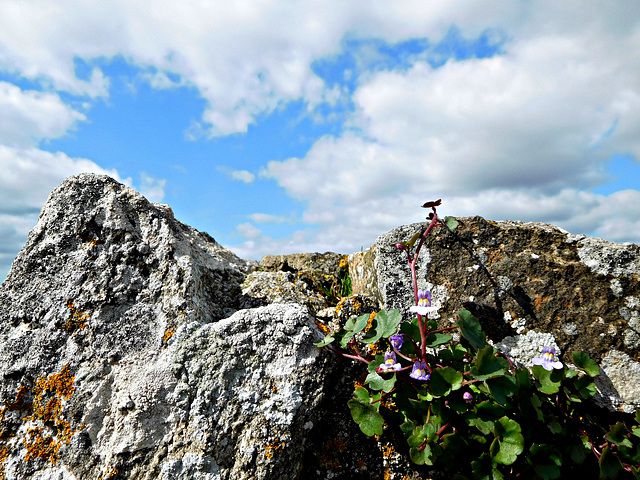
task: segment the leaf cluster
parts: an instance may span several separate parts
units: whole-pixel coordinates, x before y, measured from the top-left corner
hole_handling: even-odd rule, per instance
[[[546,370],[538,364],[528,368],[515,368],[508,358],[489,344],[478,320],[469,311],[461,311],[456,326],[460,333],[458,341],[438,328],[434,322],[426,322],[426,346],[431,353],[427,358],[432,372],[427,382],[416,380],[407,375],[412,363],[417,357],[421,338],[417,320],[402,323],[398,310],[380,311],[365,331],[370,317],[366,315],[349,320],[342,330],[326,337],[318,346],[328,346],[350,357],[366,361],[368,373],[364,385],[357,388],[348,404],[352,417],[366,436],[382,435],[389,429],[399,430],[404,437],[408,455],[415,464],[429,466],[449,472],[451,479],[477,479],[536,478],[547,480],[579,475],[592,479],[597,471],[600,479],[640,478],[640,410],[633,416],[622,416],[611,421],[591,400],[597,393],[594,378],[600,373],[597,363],[583,352],[573,352],[573,368]],[[405,341],[400,351],[396,351],[403,369],[397,372],[379,372],[378,367],[385,361],[382,354],[370,359],[360,356],[359,343],[387,342],[392,351],[389,336],[402,333]]]

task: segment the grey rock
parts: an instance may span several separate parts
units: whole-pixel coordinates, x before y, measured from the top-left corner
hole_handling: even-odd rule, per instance
[[[240,259],[206,235],[176,221],[168,207],[148,202],[143,196],[105,176],[81,175],[69,178],[52,193],[25,245],[0,289],[0,400],[2,407],[0,415],[0,473],[7,479],[137,478],[192,479],[295,478],[302,466],[314,426],[318,425],[327,377],[336,365],[326,353],[321,353],[312,343],[322,337],[306,307],[296,304],[271,305],[252,309],[241,309],[252,300],[243,296],[241,285],[257,263]]]
[[[453,232],[438,227],[427,238],[422,248],[417,266],[418,287],[432,291],[434,305],[441,308],[432,317],[444,327],[455,323],[458,310],[468,309],[480,320],[490,339],[510,353],[523,354],[523,361],[529,361],[543,335],[550,344],[559,347],[564,363],[570,363],[573,350],[584,351],[602,364],[615,352],[626,355],[623,369],[602,368],[612,389],[626,393],[602,395],[603,399],[611,399],[610,408],[633,412],[640,404],[640,382],[631,383],[624,372],[640,368],[637,360],[640,355],[640,246],[633,244],[618,244],[580,235],[574,235],[549,224],[505,221],[493,223],[480,217],[460,218],[460,226]],[[405,253],[393,246],[425,228],[425,223],[402,226],[380,236],[369,250],[349,256],[349,266],[355,294],[361,293],[378,298],[383,309],[399,308],[408,319],[408,307],[414,303],[411,277]]]

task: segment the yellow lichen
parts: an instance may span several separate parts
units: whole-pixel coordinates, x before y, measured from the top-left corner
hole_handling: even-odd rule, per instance
[[[330,333],[331,332],[330,328],[325,325],[319,321],[315,319],[315,323],[316,325],[325,335]]]
[[[163,341],[166,342],[173,336],[175,332],[171,331],[172,330],[167,330],[164,335],[163,337]]]
[[[273,458],[275,454],[281,454],[283,451],[285,445],[284,441],[280,442],[277,438],[274,442],[265,446],[265,454],[266,458],[271,459]]]
[[[24,416],[19,421],[28,427],[22,441],[26,449],[25,462],[38,458],[48,460],[55,464],[58,458],[58,453],[61,446],[68,443],[75,432],[68,421],[63,417],[63,402],[69,399],[75,392],[74,379],[68,362],[59,372],[37,378],[34,387],[30,389],[24,385],[19,387],[14,401],[7,402],[0,411],[0,480],[4,479],[4,461],[18,448],[13,439],[19,430],[16,426],[16,419],[9,420],[5,418],[8,412],[24,412]],[[32,397],[32,401],[27,401],[28,397]]]
[[[66,306],[70,310],[70,314],[68,319],[62,324],[61,328],[67,331],[72,332],[86,328],[86,321],[90,315],[81,311],[77,310],[72,300],[67,300]]]

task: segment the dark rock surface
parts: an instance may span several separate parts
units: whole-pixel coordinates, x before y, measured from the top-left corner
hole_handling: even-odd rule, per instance
[[[640,246],[633,244],[618,244],[580,235],[573,235],[549,224],[512,222],[492,222],[479,217],[459,219],[461,224],[453,233],[443,227],[437,228],[428,236],[420,254],[417,271],[419,288],[432,290],[434,305],[441,307],[434,317],[445,327],[457,320],[457,311],[467,309],[477,316],[490,339],[515,359],[527,364],[545,343],[560,348],[565,362],[570,362],[572,351],[582,350],[600,362],[604,375],[600,377],[601,401],[611,407],[633,412],[640,403],[640,365],[637,361],[640,354]],[[426,225],[416,224],[399,227],[379,237],[370,250],[350,256],[350,270],[355,292],[377,297],[384,309],[398,308],[406,314],[413,301],[410,273],[405,253],[394,247],[397,242],[408,240]]]

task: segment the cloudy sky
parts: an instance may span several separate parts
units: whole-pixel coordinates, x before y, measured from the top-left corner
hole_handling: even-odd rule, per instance
[[[0,280],[4,277],[51,190],[68,176],[85,171],[105,173],[139,190],[151,200],[171,205],[178,219],[206,232],[244,258],[299,251],[354,252],[371,245],[377,236],[396,226],[424,219],[423,201],[443,198],[442,215],[550,222],[571,231],[621,242],[640,242],[640,3],[633,0],[494,1],[448,0],[306,0],[167,1],[161,0],[3,0],[0,4]]]

